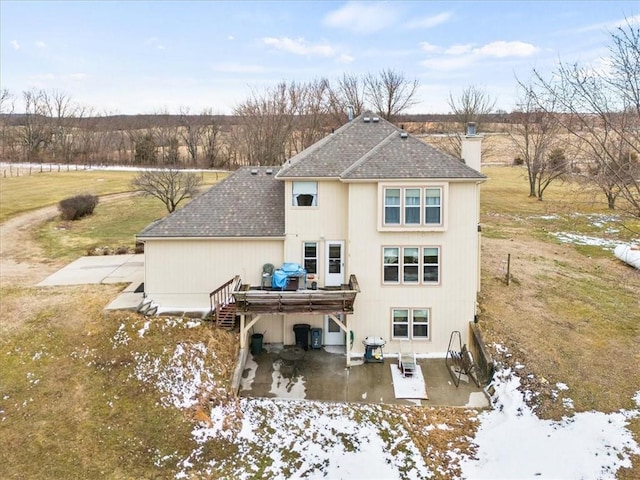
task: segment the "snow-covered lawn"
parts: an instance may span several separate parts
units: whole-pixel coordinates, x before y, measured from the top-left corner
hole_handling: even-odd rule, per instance
[[[234,478],[404,478],[408,479],[441,478],[498,479],[545,478],[608,479],[614,477],[619,468],[630,466],[630,455],[640,455],[640,448],[627,427],[629,420],[640,415],[640,391],[634,396],[638,409],[607,414],[599,412],[579,412],[558,421],[543,420],[525,403],[525,396],[533,392],[521,392],[519,375],[507,368],[497,373],[493,385],[493,410],[456,410],[454,416],[465,417],[478,427],[458,434],[461,442],[449,442],[444,451],[437,452],[430,446],[422,451],[404,422],[407,409],[424,407],[391,407],[382,405],[329,403],[268,399],[243,399],[211,403],[210,420],[194,425],[192,433],[196,448],[184,458],[172,457],[163,459],[164,464],[178,467],[177,478],[224,475]],[[141,382],[154,383],[166,408],[186,408],[197,404],[203,392],[212,393],[217,389],[215,373],[206,368],[206,357],[212,355],[202,343],[178,344],[161,359],[145,354],[138,354],[135,374]],[[455,429],[434,414],[433,424],[421,429],[421,436]],[[212,455],[210,445],[233,444],[235,454],[222,458]],[[437,457],[446,459],[447,467],[437,466],[427,460]],[[557,383],[556,388],[566,396],[569,386]]]

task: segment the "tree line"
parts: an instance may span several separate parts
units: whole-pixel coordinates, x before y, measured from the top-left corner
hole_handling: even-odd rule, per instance
[[[183,107],[177,116],[162,111],[150,116],[118,117],[118,121],[107,122],[91,108],[78,105],[64,92],[31,90],[21,93],[25,112],[12,116],[14,96],[5,89],[0,94],[0,152],[2,160],[69,163],[111,163],[145,166],[174,166],[179,164],[204,168],[233,169],[241,165],[278,166],[345,123],[350,113],[355,116],[369,110],[392,122],[419,116],[403,116],[415,102],[419,82],[391,69],[384,69],[377,73],[360,76],[346,73],[331,83],[326,77],[304,82],[283,82],[260,91],[255,90],[234,108],[232,116],[215,115],[210,108],[196,114]],[[601,189],[611,210],[621,198],[625,210],[640,217],[640,30],[637,24],[629,21],[609,33],[609,53],[603,69],[561,62],[549,77],[534,69],[528,79],[516,79],[520,95],[513,112],[494,111],[496,102],[482,87],[470,85],[458,95],[450,94],[448,100],[452,130],[441,148],[460,159],[460,147],[467,123],[474,123],[477,131],[483,131],[484,121],[509,122],[508,134],[517,153],[514,161],[526,166],[530,196],[543,200],[545,189],[554,182],[577,177],[593,183]]]

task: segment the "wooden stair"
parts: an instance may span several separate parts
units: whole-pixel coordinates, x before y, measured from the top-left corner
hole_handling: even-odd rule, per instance
[[[229,304],[220,305],[214,313],[215,320],[216,326],[220,328],[231,329],[235,328],[236,322],[236,312],[237,308],[235,303],[227,303]]]

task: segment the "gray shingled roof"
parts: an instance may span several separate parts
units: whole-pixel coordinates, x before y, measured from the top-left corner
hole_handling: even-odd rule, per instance
[[[288,160],[276,177],[283,179],[308,178],[376,179],[433,178],[460,179],[485,179],[482,174],[464,164],[461,160],[447,154],[419,140],[381,118],[377,122],[372,121],[374,115],[370,112],[366,112],[345,125],[329,136]],[[368,122],[363,121],[365,117],[370,118]]]
[[[219,237],[281,237],[285,235],[284,214],[284,179],[309,178],[332,178],[351,180],[405,179],[409,178],[477,180],[485,177],[459,160],[421,141],[382,119],[374,122],[372,113],[368,111],[290,159],[279,171],[272,169],[274,174],[267,174],[268,167],[249,167],[241,168],[178,211],[152,224],[138,234],[138,238]],[[371,121],[365,122],[363,117],[368,117]]]
[[[261,237],[284,236],[284,182],[276,179],[275,175],[278,169],[266,167],[246,167],[238,170],[180,209],[160,220],[150,225],[136,236],[141,239],[153,237],[173,238],[178,237]],[[272,170],[273,174],[267,174],[267,170]]]

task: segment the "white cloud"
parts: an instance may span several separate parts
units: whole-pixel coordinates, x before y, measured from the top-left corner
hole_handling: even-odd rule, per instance
[[[12,40],[10,43],[11,46],[16,50],[20,49],[20,45],[17,40]]]
[[[226,73],[264,73],[267,71],[263,66],[240,63],[219,63],[212,66],[214,71]]]
[[[41,41],[37,41],[35,44],[36,47],[41,48],[45,48],[46,46],[45,42]]]
[[[447,48],[444,53],[448,55],[459,55],[466,54],[472,51],[473,47],[473,44],[460,44],[456,45],[453,45]]]
[[[500,58],[509,57],[526,57],[535,54],[538,50],[535,46],[529,43],[518,41],[507,42],[503,41],[497,41],[485,45],[479,48],[474,49],[474,53],[482,55]]]
[[[426,29],[434,27],[443,23],[447,22],[452,16],[450,12],[443,12],[433,16],[419,18],[409,21],[406,25],[407,28],[412,29]]]
[[[441,50],[441,47],[431,44],[427,42],[421,42],[420,45],[421,50],[425,52],[432,53],[437,52]]]
[[[78,81],[82,81],[87,79],[88,77],[88,75],[84,73],[73,73],[69,75],[69,79]]]
[[[324,19],[324,24],[330,27],[347,29],[357,33],[370,33],[382,30],[389,27],[395,23],[398,19],[399,11],[397,7],[390,3],[381,3],[349,2],[342,7],[327,14]]]
[[[354,57],[348,54],[342,54],[338,56],[337,61],[338,63],[343,64],[348,64],[352,63],[355,59]]]
[[[231,41],[235,40],[235,37],[231,35],[230,34],[227,38],[227,40]]]
[[[309,44],[304,38],[292,39],[285,37],[265,37],[263,40],[264,44],[279,50],[299,55],[309,55],[330,57],[336,55],[336,52],[334,48],[327,44]]]
[[[421,49],[431,55],[420,63],[422,66],[436,70],[445,71],[458,70],[472,66],[484,58],[490,57],[502,59],[518,57],[526,57],[535,54],[539,49],[530,43],[518,41],[507,42],[503,41],[496,41],[478,47],[473,44],[464,44],[452,45],[444,49],[442,54],[439,53],[443,50],[426,42],[421,44]]]

